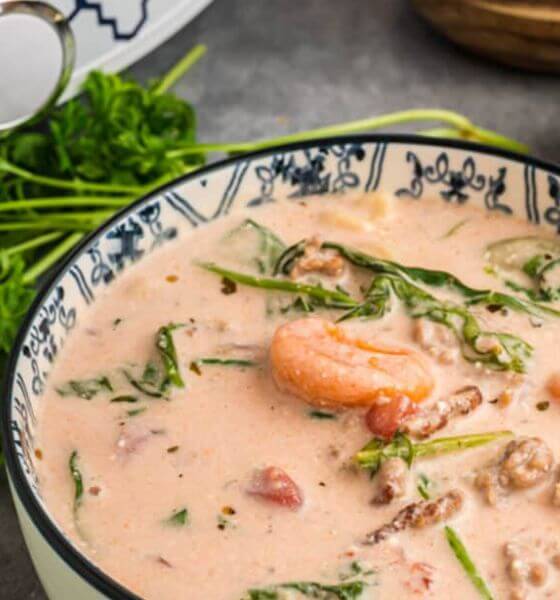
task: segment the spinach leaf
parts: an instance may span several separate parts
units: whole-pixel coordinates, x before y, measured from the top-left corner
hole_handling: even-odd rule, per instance
[[[123,373],[130,384],[134,388],[145,395],[152,398],[166,398],[165,394],[161,390],[161,386],[150,381],[147,381],[142,378],[139,379],[133,376],[128,370],[124,369]]]
[[[496,291],[471,288],[454,275],[448,272],[417,267],[408,267],[395,262],[379,259],[337,243],[325,242],[322,247],[336,250],[345,258],[354,265],[370,270],[379,275],[388,275],[396,277],[403,281],[420,283],[437,288],[444,288],[457,293],[464,298],[469,305],[479,304],[503,306],[515,311],[535,316],[551,316],[560,317],[560,312],[547,306]]]
[[[146,365],[142,375],[141,382],[148,384],[156,385],[160,375],[157,366],[153,363],[149,361]]]
[[[425,500],[429,500],[431,497],[430,489],[432,488],[433,484],[431,480],[424,474],[421,473],[418,477],[417,489],[421,497]]]
[[[272,274],[274,270],[274,266],[286,247],[283,241],[273,232],[268,228],[251,219],[246,219],[242,224],[237,227],[227,235],[227,240],[231,241],[236,238],[247,237],[250,235],[256,236],[256,245],[257,247],[256,254],[250,258],[255,264],[260,274]]]
[[[172,385],[181,388],[185,385],[180,373],[177,354],[173,338],[173,332],[184,325],[179,324],[170,324],[159,328],[156,337],[156,347],[158,351],[164,367],[165,375],[160,385],[160,390],[164,392]]]
[[[138,397],[130,395],[121,395],[115,397],[110,400],[111,403],[137,403],[138,401]]]
[[[478,362],[496,370],[510,370],[516,372],[524,372],[526,368],[525,360],[531,357],[533,348],[519,337],[509,334],[482,330],[477,320],[467,307],[458,304],[440,300],[413,282],[417,280],[434,287],[447,287],[467,296],[467,305],[484,301],[490,305],[507,306],[533,315],[540,310],[541,305],[531,304],[512,296],[490,291],[478,291],[467,287],[453,275],[446,272],[407,267],[388,261],[381,260],[338,244],[327,242],[322,246],[337,250],[354,265],[373,271],[376,275],[365,295],[365,300],[348,311],[340,320],[358,317],[380,318],[390,310],[392,294],[401,300],[412,318],[425,318],[443,325],[450,329],[458,339],[465,359],[471,362]]]
[[[143,406],[145,407],[141,407],[134,409],[128,410],[127,413],[128,416],[131,417],[137,416],[141,414],[147,410],[147,407]]]
[[[336,420],[338,416],[334,413],[322,410],[312,410],[308,413],[311,418],[319,420]]]
[[[391,441],[387,442],[378,438],[374,438],[355,455],[354,460],[361,467],[369,470],[375,474],[386,459],[393,458],[401,458],[410,466],[418,458],[437,456],[461,451],[467,449],[481,446],[513,435],[511,431],[494,431],[477,434],[469,434],[447,437],[443,437],[415,443],[403,434],[397,433]]]
[[[176,348],[173,339],[173,331],[183,326],[182,324],[171,324],[160,327],[157,332],[155,338],[155,345],[163,367],[163,371],[152,361],[147,362],[142,373],[141,377],[134,376],[129,369],[123,369],[123,373],[131,386],[146,396],[153,398],[162,398],[167,399],[167,392],[171,386],[182,387],[185,385],[180,373]]]
[[[172,526],[177,527],[181,527],[189,524],[189,513],[187,507],[182,509],[174,512],[166,521],[166,523]]]
[[[77,451],[75,449],[71,454],[68,462],[70,474],[74,483],[74,488],[73,511],[76,513],[82,502],[84,488],[82,475],[77,465],[79,456]]]
[[[322,600],[358,600],[362,595],[368,586],[368,584],[362,581],[353,581],[339,584],[329,585],[312,582],[296,582],[280,584],[260,589],[253,589],[249,590],[243,600],[281,600],[280,592],[284,591],[296,591],[306,597]]]
[[[259,364],[257,362],[252,360],[246,359],[229,358],[211,357],[204,357],[193,361],[194,364],[199,365],[209,365],[228,366],[249,367],[256,366]]]
[[[89,400],[96,396],[98,393],[106,391],[113,391],[113,387],[107,376],[101,376],[103,377],[83,380],[70,380],[65,386],[57,388],[58,395],[65,396],[74,395],[83,399]]]
[[[202,268],[240,284],[271,291],[288,292],[304,298],[310,305],[346,311],[338,321],[357,317],[380,318],[391,310],[391,299],[394,295],[404,304],[412,318],[425,318],[441,324],[452,330],[459,342],[465,359],[472,362],[478,362],[496,370],[510,370],[516,372],[525,372],[527,360],[532,354],[532,347],[520,338],[510,334],[482,330],[477,320],[466,306],[440,300],[411,281],[407,273],[411,270],[415,278],[418,271],[423,271],[422,278],[430,281],[437,287],[442,287],[446,281],[453,287],[464,286],[454,276],[443,272],[405,268],[395,263],[380,260],[337,244],[326,242],[323,247],[337,250],[354,265],[374,271],[375,276],[362,301],[352,298],[345,290],[324,288],[320,285],[312,285],[276,277],[262,277],[228,270],[211,263],[200,264]],[[506,302],[491,291],[486,297],[500,304]],[[512,297],[508,297],[507,306],[525,301]],[[280,271],[289,267],[278,266]],[[473,298],[469,297],[469,303],[473,303]]]
[[[352,309],[359,305],[359,302],[350,297],[347,293],[337,290],[327,289],[319,285],[311,285],[288,280],[271,277],[262,277],[234,271],[226,269],[212,263],[201,263],[199,266],[204,269],[239,284],[271,291],[281,291],[305,296],[307,299],[311,299],[326,308],[347,309]]]

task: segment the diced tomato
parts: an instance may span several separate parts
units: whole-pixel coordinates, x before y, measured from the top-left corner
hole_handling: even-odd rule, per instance
[[[299,487],[286,472],[279,468],[271,466],[256,472],[247,490],[249,494],[261,497],[266,500],[288,508],[292,510],[297,510],[303,503],[303,496]]]
[[[431,589],[434,579],[434,573],[435,571],[433,567],[427,563],[423,562],[415,562],[410,565],[411,577],[405,584],[408,589],[414,593],[421,594]]]
[[[374,435],[387,440],[391,439],[398,430],[404,419],[413,414],[416,410],[415,406],[406,395],[399,394],[391,397],[385,396],[372,406],[366,414],[365,419],[367,427]]]

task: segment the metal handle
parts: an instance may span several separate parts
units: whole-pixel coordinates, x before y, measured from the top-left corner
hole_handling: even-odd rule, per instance
[[[0,131],[13,129],[23,124],[40,120],[56,102],[68,84],[72,73],[75,61],[75,46],[73,33],[65,17],[60,11],[49,4],[37,1],[17,0],[11,0],[4,2],[0,1],[0,18],[20,14],[37,17],[47,23],[56,33],[61,45],[62,53],[61,67],[56,85],[47,99],[33,115],[26,115],[5,123],[0,123]]]

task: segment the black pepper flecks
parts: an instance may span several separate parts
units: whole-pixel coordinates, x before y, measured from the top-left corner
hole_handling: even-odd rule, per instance
[[[225,295],[230,295],[236,292],[237,290],[237,283],[225,277],[223,277],[221,281],[221,292]]]

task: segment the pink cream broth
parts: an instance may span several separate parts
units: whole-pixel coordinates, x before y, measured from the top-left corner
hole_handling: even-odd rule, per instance
[[[46,505],[69,539],[101,569],[142,598],[238,600],[250,589],[291,581],[335,583],[353,560],[375,569],[372,584],[360,598],[479,598],[445,540],[442,524],[402,532],[372,547],[361,544],[365,534],[387,522],[405,505],[420,500],[415,481],[421,472],[435,482],[435,494],[459,487],[466,497],[462,510],[448,522],[459,534],[496,597],[508,598],[512,588],[502,547],[511,540],[545,544],[560,539],[560,519],[550,500],[551,481],[533,489],[513,492],[493,508],[472,485],[475,471],[503,452],[505,442],[414,463],[406,496],[386,505],[372,506],[374,487],[367,473],[345,468],[350,457],[371,439],[361,411],[342,411],[336,421],[309,418],[310,406],[276,388],[266,363],[267,350],[276,327],[301,316],[301,312],[269,315],[272,294],[239,285],[235,294],[223,295],[219,278],[195,265],[201,259],[248,272],[222,237],[248,216],[269,227],[288,244],[316,234],[373,253],[379,251],[402,263],[451,271],[474,287],[500,287],[500,281],[484,272],[484,247],[499,238],[540,233],[523,221],[441,202],[395,200],[389,216],[375,220],[368,232],[324,218],[324,209],[345,206],[347,200],[314,198],[301,202],[285,202],[230,216],[162,248],[116,280],[81,319],[58,359],[41,403],[39,439],[43,457],[38,466]],[[473,309],[487,328],[514,332],[536,347],[524,389],[509,406],[489,403],[516,378],[478,368],[462,360],[443,365],[414,343],[412,320],[399,309],[380,320],[348,321],[343,328],[362,339],[422,350],[436,382],[432,401],[469,383],[480,387],[485,401],[472,415],[455,419],[437,436],[505,429],[546,439],[556,457],[560,456],[560,437],[557,432],[560,409],[548,395],[544,382],[558,368],[557,343],[560,321],[549,320],[541,329],[533,327],[526,316],[493,314],[483,308]],[[154,356],[154,335],[159,327],[171,322],[188,324],[173,333],[186,388],[171,388],[170,400],[148,399],[136,404],[110,403],[111,398],[123,393],[140,395],[124,381],[120,368],[138,369]],[[305,500],[298,511],[247,494],[255,470],[270,466],[282,468],[297,484]],[[116,389],[87,400],[56,393],[69,380],[81,380],[107,374]],[[194,359],[224,353],[224,348],[259,359],[262,367],[200,366],[201,376],[188,367]],[[69,457],[76,449],[85,492],[76,515],[73,509],[74,486],[68,470]],[[531,598],[556,598],[560,579],[551,565],[545,587],[533,588]],[[190,521],[184,526],[171,526],[165,519],[187,507]],[[453,236],[443,235],[461,219],[469,219]],[[538,412],[536,402],[551,400],[548,412]],[[129,417],[127,411],[146,406],[144,413]],[[334,320],[339,313],[318,312]]]

